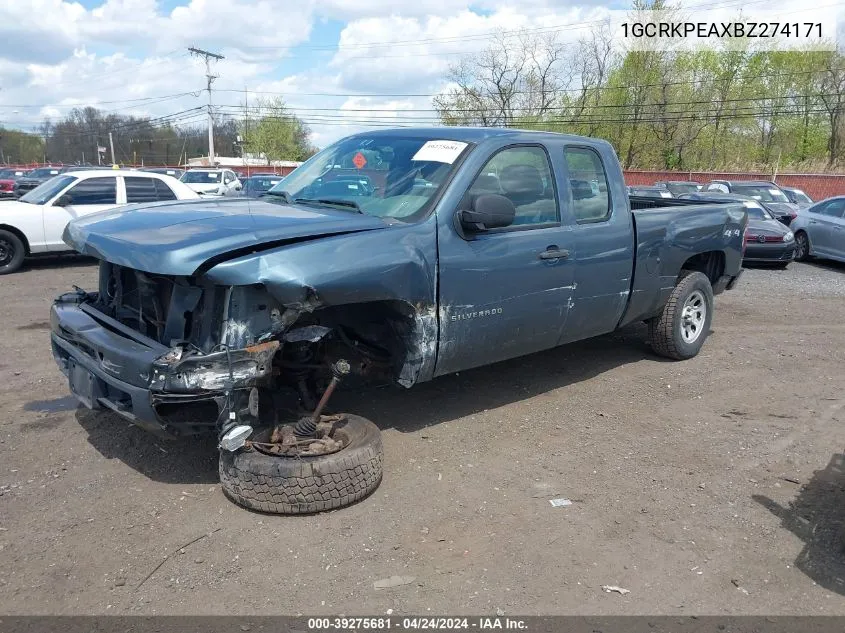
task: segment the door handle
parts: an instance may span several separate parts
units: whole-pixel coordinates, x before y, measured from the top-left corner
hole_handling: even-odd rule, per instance
[[[556,248],[549,248],[539,254],[539,258],[543,260],[564,259],[568,258],[569,254],[569,250],[563,250]]]
[[[812,220],[809,220],[809,224],[817,224],[817,222],[818,221],[810,219]]]

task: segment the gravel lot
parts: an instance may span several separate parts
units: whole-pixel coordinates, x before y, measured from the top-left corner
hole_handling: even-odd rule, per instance
[[[109,415],[79,411],[50,355],[47,318],[51,298],[74,285],[94,287],[96,269],[84,259],[39,261],[24,272],[0,279],[0,304],[4,305],[0,438],[0,612],[17,614],[382,613],[556,614],[845,614],[845,455],[845,266],[793,264],[787,271],[748,270],[738,288],[718,298],[713,331],[700,356],[684,363],[666,362],[648,351],[644,327],[446,378],[405,391],[389,389],[341,395],[334,405],[371,417],[383,428],[386,456],[384,483],[371,497],[348,509],[306,517],[267,516],[242,510],[224,499],[217,482],[214,442],[160,441]],[[374,589],[375,581],[395,575],[414,579],[396,588]],[[603,592],[602,584],[630,589],[627,595]],[[570,507],[551,507],[555,496],[574,500]],[[175,552],[154,575],[137,587],[168,553]],[[212,534],[180,551],[179,547],[206,533]]]

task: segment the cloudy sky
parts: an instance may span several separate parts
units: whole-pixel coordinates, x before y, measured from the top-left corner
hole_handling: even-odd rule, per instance
[[[0,0],[0,125],[27,129],[47,117],[60,118],[74,106],[91,104],[110,112],[173,118],[186,124],[200,121],[206,99],[203,63],[186,52],[189,45],[223,54],[226,58],[215,65],[214,102],[225,110],[243,105],[245,89],[250,97],[280,95],[311,127],[318,146],[361,128],[399,116],[422,123],[433,115],[430,96],[443,89],[446,69],[463,55],[485,48],[496,29],[541,31],[559,27],[569,40],[600,19],[608,8],[626,9],[630,2],[599,3],[595,0],[480,0],[473,2],[458,0],[161,0]],[[722,5],[735,7],[760,1],[722,0]],[[696,0],[697,4],[715,5],[716,1]]]
[[[523,0],[519,2],[442,0],[306,0],[279,2],[264,0],[43,0],[0,0],[0,125],[27,128],[46,117],[59,118],[75,105],[90,104],[117,113],[162,116],[198,107],[206,101],[203,63],[186,52],[189,45],[223,54],[226,59],[215,65],[214,102],[223,106],[242,106],[245,88],[251,96],[280,94],[313,129],[315,143],[319,146],[375,120],[389,119],[399,112],[422,119],[432,116],[430,96],[444,87],[443,77],[451,61],[485,47],[495,29],[541,28],[575,24],[591,19],[597,9],[553,0]]]

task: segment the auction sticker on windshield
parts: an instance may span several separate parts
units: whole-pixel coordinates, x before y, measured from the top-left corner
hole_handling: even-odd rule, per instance
[[[432,140],[425,143],[416,153],[411,159],[415,161],[428,161],[452,164],[466,147],[467,143],[458,141],[438,140]]]

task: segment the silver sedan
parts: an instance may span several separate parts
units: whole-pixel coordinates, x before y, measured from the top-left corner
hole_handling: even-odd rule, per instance
[[[838,196],[821,201],[808,208],[799,210],[797,217],[792,220],[790,227],[795,235],[796,251],[796,260],[802,261],[812,256],[845,262],[845,196]]]

